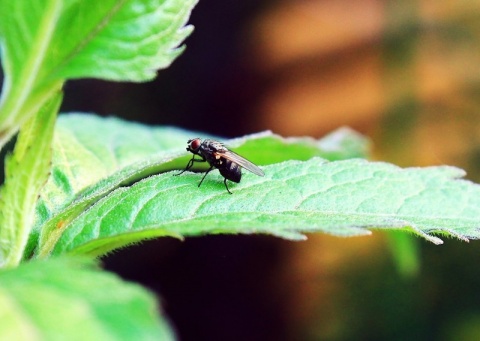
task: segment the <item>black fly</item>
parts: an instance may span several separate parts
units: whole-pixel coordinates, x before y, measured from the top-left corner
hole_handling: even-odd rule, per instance
[[[201,180],[198,186],[199,188],[206,176],[214,167],[218,169],[220,173],[224,178],[224,183],[227,190],[230,194],[232,194],[228,188],[227,183],[227,179],[234,182],[239,183],[241,179],[241,167],[259,176],[264,176],[264,172],[260,168],[244,158],[229,150],[221,143],[217,141],[209,139],[202,140],[198,138],[188,140],[188,147],[185,149],[193,154],[186,167],[185,170],[175,175],[179,175],[191,168],[195,162],[207,162],[210,166]],[[198,155],[200,159],[194,157]]]

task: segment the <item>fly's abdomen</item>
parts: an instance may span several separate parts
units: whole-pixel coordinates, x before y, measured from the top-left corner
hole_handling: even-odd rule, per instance
[[[229,160],[223,159],[222,162],[223,160],[221,167],[217,167],[219,170],[222,176],[223,176],[229,180],[234,182],[239,183],[241,179],[241,167],[237,164]]]

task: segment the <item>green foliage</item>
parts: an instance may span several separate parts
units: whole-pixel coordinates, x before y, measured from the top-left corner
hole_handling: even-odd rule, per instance
[[[40,2],[0,0],[0,42],[5,79],[0,104],[0,148],[20,129],[14,152],[6,158],[6,181],[1,190],[0,217],[0,339],[35,339],[169,339],[173,337],[167,323],[155,313],[155,305],[151,295],[93,267],[90,262],[67,258],[66,255],[101,256],[114,249],[149,238],[164,236],[184,237],[211,234],[264,233],[292,240],[305,240],[305,233],[322,232],[339,236],[366,235],[374,227],[414,232],[437,244],[442,242],[435,234],[457,237],[464,240],[480,238],[480,186],[461,179],[463,171],[453,167],[401,168],[386,163],[366,161],[369,141],[345,127],[320,140],[308,138],[285,138],[266,132],[224,142],[230,147],[262,167],[267,176],[261,178],[245,171],[241,184],[231,184],[233,195],[227,193],[218,172],[212,172],[199,189],[200,174],[188,172],[176,177],[174,170],[183,169],[191,156],[184,150],[188,139],[202,134],[173,128],[144,126],[112,118],[104,119],[89,115],[73,114],[60,118],[54,129],[55,118],[61,102],[63,83],[69,79],[88,77],[120,81],[145,81],[154,77],[157,70],[168,66],[183,49],[179,46],[192,29],[185,25],[196,0],[48,0]],[[409,260],[404,271],[415,271],[415,261]],[[194,171],[206,170],[207,164],[198,164]],[[32,258],[51,258],[41,262]]]
[[[53,158],[52,175],[43,190],[37,209],[37,220],[28,251],[28,255],[36,246],[36,234],[40,233],[40,240],[37,254],[42,257],[48,255],[68,224],[74,220],[88,208],[120,186],[125,186],[148,176],[174,169],[183,169],[190,158],[185,151],[186,140],[197,133],[162,127],[148,127],[111,118],[103,119],[94,116],[77,114],[60,117],[57,132],[54,140],[55,152]],[[285,138],[267,132],[229,141],[229,145],[236,146],[235,150],[248,156],[251,160],[260,164],[267,164],[293,159],[307,160],[315,156],[322,156],[336,158],[342,155],[352,155],[365,156],[367,142],[351,130],[342,129],[318,141],[308,138]],[[355,147],[350,149],[343,147],[353,140],[357,140]],[[64,143],[63,137],[70,143]],[[203,164],[199,169],[206,169]]]
[[[0,272],[0,340],[62,340],[173,340],[173,334],[167,324],[157,316],[157,307],[153,296],[137,285],[127,283],[111,274],[101,271],[90,261],[68,258],[28,263],[7,271]]]
[[[62,96],[61,90],[65,81],[69,79],[91,77],[109,80],[138,82],[152,79],[160,68],[166,67],[184,50],[180,45],[193,28],[185,25],[196,0],[108,0],[104,1],[82,0],[46,0],[41,2],[0,0],[0,46],[4,76],[0,105],[0,149],[20,129],[15,151],[6,161],[6,181],[1,190],[2,200],[0,204],[0,265],[4,268],[17,266],[25,253],[38,239],[38,213],[47,207],[38,197],[50,171],[54,124]],[[66,260],[22,265],[16,269],[0,272],[0,338],[21,340],[60,339],[169,339],[173,337],[165,321],[156,316],[153,298],[141,290],[97,271],[77,266]],[[57,191],[42,197],[55,203],[67,201],[84,183],[69,187],[76,180],[72,173],[63,175],[55,167],[51,170]],[[63,148],[69,141],[60,137]]]
[[[430,233],[440,233],[464,239],[479,237],[477,218],[480,214],[480,186],[458,179],[464,172],[454,167],[439,167],[402,169],[389,164],[355,159],[333,162],[311,157],[325,153],[320,147],[326,140],[316,142],[308,139],[283,139],[268,132],[226,142],[251,160],[263,165],[276,162],[263,167],[266,177],[258,177],[245,171],[241,184],[230,186],[235,195],[228,195],[217,172],[209,175],[201,188],[196,188],[201,176],[190,172],[175,178],[169,169],[181,169],[189,159],[180,151],[185,145],[185,137],[196,134],[178,130],[143,127],[129,123],[114,119],[85,118],[88,128],[75,132],[80,115],[70,118],[66,117],[61,126],[79,141],[88,141],[89,158],[96,160],[108,160],[108,164],[120,165],[132,156],[126,147],[124,156],[121,150],[135,137],[130,133],[140,128],[148,139],[139,141],[139,157],[148,161],[132,162],[130,166],[117,170],[96,164],[104,178],[99,179],[93,171],[81,172],[77,163],[75,173],[79,179],[94,178],[95,184],[85,189],[78,187],[72,193],[79,196],[55,206],[43,202],[37,229],[42,233],[36,253],[41,257],[65,253],[101,255],[115,248],[144,239],[167,235],[180,237],[217,233],[266,233],[289,239],[303,239],[303,232],[320,231],[334,235],[345,236],[368,234],[367,228],[403,228],[421,235],[438,245],[442,241]],[[58,187],[52,186],[71,175],[69,159],[74,162],[76,153],[70,154],[62,150],[61,171],[52,172],[51,187],[45,186],[43,195],[49,197],[51,188],[58,194]],[[115,131],[116,141],[124,141],[117,146],[107,133],[105,143],[98,142],[105,136],[95,131]],[[67,188],[74,188],[73,184],[90,182],[72,178]],[[156,150],[157,146],[164,151],[148,156],[148,152]],[[300,156],[309,161],[285,161]],[[345,133],[343,140],[351,139],[352,133]],[[272,156],[263,156],[268,150],[272,150]],[[82,152],[78,144],[74,150]],[[90,139],[82,134],[91,134]]]
[[[120,81],[144,81],[152,79],[158,69],[167,67],[183,51],[178,46],[190,33],[193,28],[185,25],[196,0],[106,0],[102,1],[90,0],[50,0],[35,2],[24,0],[0,0],[0,30],[2,57],[5,79],[0,106],[0,149],[27,119],[36,113],[46,100],[59,90],[67,79],[88,77]]]

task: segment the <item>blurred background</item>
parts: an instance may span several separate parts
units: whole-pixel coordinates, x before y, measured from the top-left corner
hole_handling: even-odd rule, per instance
[[[142,84],[124,84],[85,80],[67,83],[63,111],[90,111],[103,115],[113,115],[150,124],[172,125],[227,137],[234,137],[267,129],[286,136],[321,136],[341,126],[350,126],[372,139],[372,159],[388,161],[402,166],[455,165],[467,170],[469,179],[480,182],[480,2],[472,0],[242,0],[200,0],[190,20],[196,29],[186,42],[187,49],[169,69],[161,71],[154,82]],[[399,247],[397,236],[375,230],[373,236],[343,239],[311,234],[308,241],[295,243],[264,236],[219,236],[187,239],[183,242],[167,239],[146,242],[118,252],[104,259],[105,266],[125,278],[142,283],[159,294],[163,306],[182,340],[476,340],[480,337],[480,242],[467,243],[449,239],[440,247],[417,238],[403,240],[407,251]]]

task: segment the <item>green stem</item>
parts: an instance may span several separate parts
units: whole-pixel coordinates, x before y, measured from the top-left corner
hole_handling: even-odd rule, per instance
[[[403,231],[398,231],[392,230],[387,232],[388,241],[393,258],[399,274],[408,279],[416,276],[419,272],[421,262],[419,252],[420,254],[418,241],[413,236],[408,234]]]
[[[59,91],[43,106],[39,112],[22,127],[13,154],[6,159],[5,168],[6,179],[1,191],[0,214],[0,258],[0,265],[4,267],[15,267],[20,263],[32,228],[35,215],[35,207],[38,196],[49,175],[51,164],[51,147],[56,116],[62,100],[62,95]]]

